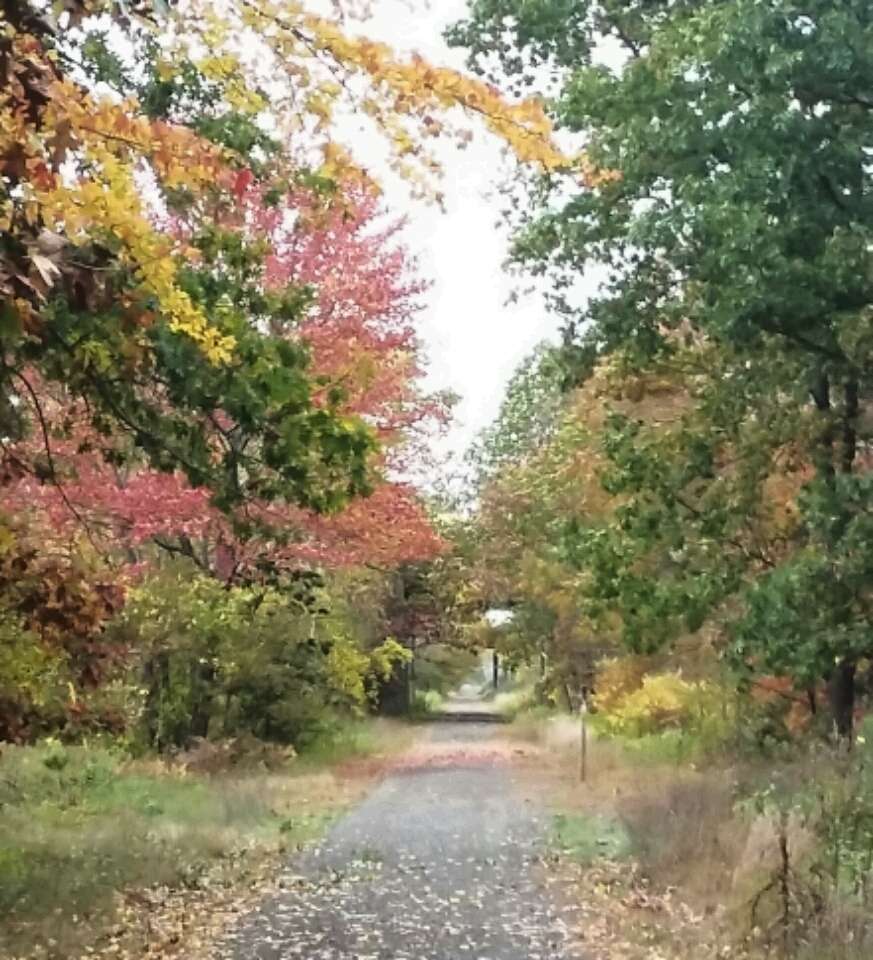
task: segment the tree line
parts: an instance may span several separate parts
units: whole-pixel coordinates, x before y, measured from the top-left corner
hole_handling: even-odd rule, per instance
[[[561,384],[570,391],[544,442],[507,432],[516,447],[479,486],[482,552],[486,594],[521,599],[520,614],[570,672],[587,645],[653,654],[697,638],[745,684],[772,673],[784,678],[844,735],[851,733],[858,686],[866,686],[871,644],[870,406],[871,396],[871,145],[873,141],[873,15],[865,2],[724,0],[650,3],[477,0],[450,38],[469,49],[471,66],[515,92],[550,87],[549,111],[567,138],[578,138],[599,178],[575,189],[548,175],[534,175],[507,212],[516,227],[513,260],[545,278],[565,319],[564,342],[552,364],[536,359],[540,384]],[[593,267],[604,277],[588,302],[576,295],[578,276]],[[486,465],[494,464],[498,445],[491,439]],[[506,404],[519,410],[512,390]]]

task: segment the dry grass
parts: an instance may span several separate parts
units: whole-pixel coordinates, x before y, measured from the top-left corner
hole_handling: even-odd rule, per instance
[[[580,782],[580,737],[578,719],[559,718],[514,725],[517,735],[540,751],[520,773],[523,784],[557,813],[576,818],[581,824],[617,823],[629,838],[629,849],[621,862],[603,862],[577,867],[577,896],[591,908],[591,917],[580,934],[590,957],[662,958],[703,960],[721,955],[729,939],[724,907],[736,858],[744,846],[749,826],[734,811],[734,782],[730,771],[708,770],[704,772],[657,760],[643,761],[614,740],[588,735],[586,781]]]
[[[697,771],[666,763],[638,764],[616,741],[594,738],[589,741],[586,783],[580,783],[578,742],[571,747],[549,746],[561,740],[552,733],[545,736],[549,802],[555,809],[599,816],[613,816],[624,825],[633,842],[633,855],[655,886],[680,887],[696,909],[711,912],[723,901],[726,881],[729,886],[738,853],[743,849],[749,827],[734,811],[734,783],[731,771],[717,770]]]
[[[618,824],[629,838],[629,852],[619,862],[571,863],[579,898],[591,914],[581,935],[592,960],[621,957],[636,960],[707,960],[718,957],[765,957],[783,960],[862,960],[873,956],[870,915],[846,889],[838,896],[813,867],[829,854],[822,848],[821,825],[830,816],[846,818],[846,795],[863,805],[863,789],[851,786],[849,760],[823,746],[806,751],[801,744],[778,762],[762,758],[730,764],[724,756],[700,768],[669,758],[656,742],[652,753],[608,739],[589,737],[586,783],[580,782],[579,719],[540,717],[520,718],[512,728],[516,738],[537,748],[520,770],[521,783],[566,820],[577,838],[592,832],[607,849],[605,824]],[[737,801],[773,782],[791,810],[782,815],[772,806],[765,813]],[[783,839],[790,867],[788,890],[790,935],[782,939],[786,897],[779,877],[784,873]],[[797,798],[830,795],[829,806],[808,808]],[[754,922],[751,903],[759,902]]]

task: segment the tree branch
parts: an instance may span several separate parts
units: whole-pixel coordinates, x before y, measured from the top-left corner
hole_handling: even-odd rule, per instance
[[[60,481],[51,446],[49,428],[38,395],[26,377],[18,371],[14,371],[13,375],[24,387],[29,396],[39,423],[45,452],[48,462],[51,483],[58,492],[64,504],[71,514],[82,527],[89,541],[100,557],[106,556],[104,552],[97,543],[92,533],[90,525],[70,499],[63,485]]]

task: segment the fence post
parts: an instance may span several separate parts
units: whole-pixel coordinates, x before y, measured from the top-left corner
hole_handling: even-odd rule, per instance
[[[580,707],[580,782],[585,783],[587,780],[587,726],[586,720],[588,710],[587,705],[587,698],[583,696]]]

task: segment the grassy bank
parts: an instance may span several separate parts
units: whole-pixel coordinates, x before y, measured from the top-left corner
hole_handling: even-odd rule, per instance
[[[164,955],[185,938],[179,928],[189,923],[177,902],[218,898],[230,909],[236,889],[267,877],[272,859],[319,836],[334,817],[366,789],[366,774],[356,774],[352,760],[394,751],[408,739],[403,729],[382,722],[350,726],[317,744],[303,759],[256,745],[213,747],[204,745],[169,762],[129,759],[113,747],[91,746],[68,747],[51,742],[31,747],[2,746],[0,759],[0,957],[71,958],[94,944],[135,955],[164,940]],[[158,915],[169,913],[164,934],[154,934]]]
[[[869,888],[873,888],[873,776],[873,758],[862,741],[851,758],[820,742],[796,742],[768,755],[744,754],[684,739],[679,750],[675,733],[634,739],[594,736],[589,740],[587,781],[579,779],[579,729],[576,717],[521,716],[513,727],[516,736],[540,746],[536,787],[553,811],[552,847],[590,918],[579,933],[592,959],[620,956],[635,960],[706,960],[730,957],[772,957],[811,960],[856,960],[873,955]]]

